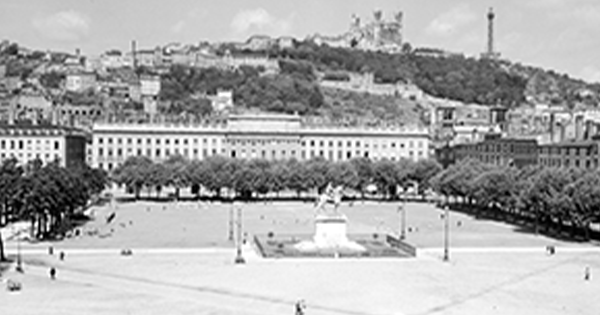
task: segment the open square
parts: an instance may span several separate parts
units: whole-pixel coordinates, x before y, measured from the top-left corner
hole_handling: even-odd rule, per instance
[[[23,283],[23,289],[17,293],[4,290],[0,293],[1,307],[10,314],[282,314],[293,312],[294,303],[301,298],[306,301],[308,314],[581,314],[594,314],[600,305],[596,297],[600,284],[593,273],[590,281],[584,280],[584,269],[589,266],[592,271],[600,269],[600,250],[588,244],[569,243],[521,232],[518,228],[502,223],[476,219],[459,213],[451,213],[450,262],[442,262],[443,221],[440,217],[441,212],[430,204],[407,203],[407,241],[418,248],[416,258],[344,258],[266,259],[259,256],[249,240],[253,235],[271,232],[276,235],[313,233],[313,205],[309,203],[287,202],[243,204],[243,222],[248,241],[243,247],[244,265],[234,265],[235,251],[233,242],[228,240],[229,204],[181,202],[177,203],[119,203],[113,210],[109,205],[93,209],[96,219],[81,228],[80,236],[53,243],[23,244],[25,274],[7,273],[3,276]],[[341,211],[349,217],[348,234],[397,233],[399,224],[397,204],[381,202],[356,202],[352,206],[344,204]],[[51,265],[57,269],[56,280],[52,281],[47,274]],[[550,244],[556,247],[556,255],[547,255],[544,248]],[[9,253],[15,254],[16,244],[12,241],[8,243]],[[117,214],[109,225],[105,219],[114,210]],[[66,252],[65,261],[59,261],[56,253]],[[131,256],[120,255],[123,248],[131,249]],[[55,255],[48,255],[47,246],[53,246]]]

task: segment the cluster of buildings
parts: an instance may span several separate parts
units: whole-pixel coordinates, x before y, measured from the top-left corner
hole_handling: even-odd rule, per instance
[[[436,126],[438,146],[435,150],[435,157],[444,167],[466,158],[476,159],[482,162],[498,166],[515,166],[520,167],[534,164],[555,167],[570,167],[590,169],[597,168],[600,160],[600,138],[598,134],[600,130],[600,113],[596,110],[584,110],[575,112],[549,106],[534,106],[508,110],[494,107],[481,111],[481,122],[469,121],[463,116],[459,118],[457,108],[441,107],[437,110],[437,120],[432,126]],[[488,128],[482,123],[488,119]]]
[[[343,34],[336,36],[326,36],[318,34],[308,38],[319,45],[325,44],[332,47],[353,48],[370,51],[379,51],[391,53],[396,53],[402,50],[403,37],[402,36],[402,28],[403,12],[397,12],[393,15],[393,19],[389,21],[384,20],[382,11],[376,9],[373,14],[373,20],[367,23],[362,24],[359,16],[353,15],[350,25],[349,30]]]

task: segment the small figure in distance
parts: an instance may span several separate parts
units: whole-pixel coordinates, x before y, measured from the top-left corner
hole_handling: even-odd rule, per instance
[[[59,258],[62,262],[63,261],[65,257],[65,253],[61,251],[59,255]]]
[[[56,269],[53,267],[51,267],[49,273],[51,280],[55,280],[56,274]]]
[[[590,267],[588,266],[585,267],[584,275],[584,279],[585,281],[589,281],[591,278],[591,276]]]
[[[304,310],[306,307],[304,301],[305,300],[300,300],[296,302],[295,307],[295,315],[304,315]]]

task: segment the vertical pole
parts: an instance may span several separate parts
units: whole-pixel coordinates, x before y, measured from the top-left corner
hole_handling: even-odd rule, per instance
[[[236,210],[237,210],[237,234],[236,249],[236,253],[235,264],[244,264],[245,260],[242,255],[242,239],[243,235],[242,226],[242,210],[241,206],[238,206]]]
[[[230,241],[234,241],[234,205],[232,205],[229,210],[229,214],[228,231],[228,240]]]
[[[400,220],[400,239],[403,240],[406,238],[406,204],[404,196],[402,202],[403,203],[399,206],[399,210]]]
[[[16,271],[22,273],[23,273],[22,263],[21,250],[21,244],[20,237],[21,236],[17,235],[17,252],[18,250],[17,257],[17,262]]]
[[[444,252],[443,261],[449,261],[449,209],[448,205],[445,205],[444,210],[445,223],[444,226]]]

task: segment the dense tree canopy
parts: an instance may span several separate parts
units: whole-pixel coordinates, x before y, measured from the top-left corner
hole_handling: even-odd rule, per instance
[[[533,221],[537,232],[541,226],[548,230],[553,229],[560,233],[565,226],[570,227],[571,233],[576,229],[583,230],[588,239],[591,223],[600,223],[600,172],[596,170],[586,171],[574,168],[570,169],[532,166],[521,169],[510,167],[494,167],[482,164],[475,160],[465,160],[453,165],[433,176],[430,181],[433,188],[448,199],[461,200],[470,208],[478,212],[485,211],[495,216],[511,217],[518,220]]]

